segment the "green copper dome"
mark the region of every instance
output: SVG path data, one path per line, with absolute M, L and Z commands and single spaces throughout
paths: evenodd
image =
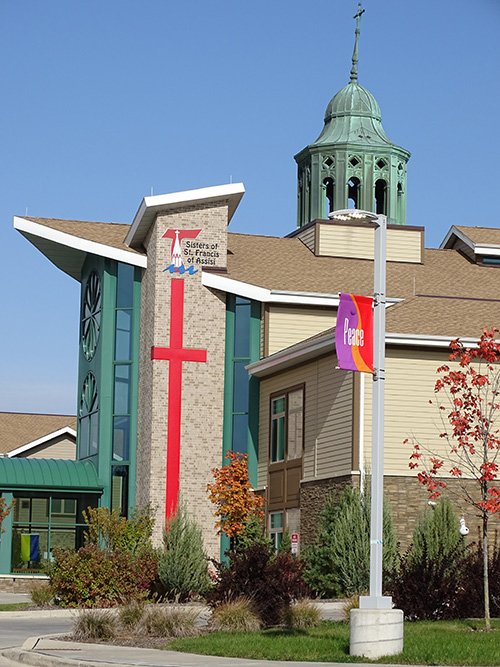
M 393 145 L 384 130 L 381 121 L 381 112 L 380 107 L 372 93 L 355 81 L 351 81 L 332 98 L 326 109 L 323 129 L 315 144 L 339 144 L 346 143 L 379 146 L 389 146 Z
M 381 110 L 374 96 L 365 88 L 356 82 L 350 82 L 333 97 L 326 108 L 325 117 L 325 123 L 329 122 L 332 118 L 348 115 L 352 115 L 370 117 L 376 120 L 381 120 Z

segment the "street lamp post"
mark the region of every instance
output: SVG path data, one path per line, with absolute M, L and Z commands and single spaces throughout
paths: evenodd
M 382 578 L 383 572 L 383 486 L 384 464 L 384 400 L 385 378 L 385 329 L 387 238 L 387 216 L 354 209 L 332 212 L 329 217 L 335 221 L 343 222 L 352 220 L 370 223 L 375 227 L 374 240 L 374 303 L 373 362 L 372 433 L 371 515 L 370 532 L 370 577 L 369 596 L 360 596 L 359 609 L 351 611 L 351 639 L 350 644 L 351 654 L 373 658 L 400 653 L 403 647 L 403 615 L 401 611 L 392 609 L 392 597 L 383 596 Z

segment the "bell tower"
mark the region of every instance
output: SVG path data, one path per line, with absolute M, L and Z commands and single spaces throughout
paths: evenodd
M 372 94 L 358 83 L 358 52 L 361 16 L 365 11 L 359 2 L 357 12 L 354 17 L 356 21 L 355 38 L 349 83 L 332 98 L 326 109 L 323 130 L 316 140 L 294 156 L 298 166 L 297 223 L 300 227 L 315 219 L 325 219 L 334 210 L 356 208 L 385 214 L 391 223 L 406 224 L 406 184 L 407 164 L 410 154 L 407 150 L 391 142 L 382 127 L 380 107 Z

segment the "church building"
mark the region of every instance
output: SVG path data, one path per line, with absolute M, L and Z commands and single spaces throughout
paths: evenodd
M 385 459 L 385 487 L 400 542 L 407 545 L 416 516 L 428 500 L 407 465 L 411 451 L 402 444 L 410 436 L 440 448 L 438 417 L 428 400 L 432 399 L 436 368 L 447 358 L 449 342 L 455 338 L 476 339 L 484 326 L 500 325 L 497 270 L 500 259 L 500 229 L 453 226 L 439 248 L 425 248 L 424 227 L 406 226 L 407 170 L 410 153 L 389 139 L 382 125 L 380 108 L 374 96 L 358 82 L 359 15 L 349 82 L 328 103 L 320 136 L 297 154 L 297 220 L 286 237 L 232 233 L 227 230 L 245 190 L 240 183 L 145 197 L 130 224 L 15 216 L 14 227 L 50 261 L 81 284 L 76 460 L 0 458 L 0 491 L 7 502 L 16 501 L 0 543 L 0 572 L 8 576 L 36 575 L 55 547 L 82 545 L 82 510 L 89 505 L 107 506 L 129 516 L 137 506 L 152 505 L 156 519 L 155 538 L 159 543 L 165 523 L 182 501 L 202 528 L 207 552 L 217 558 L 227 546 L 214 531 L 215 517 L 206 492 L 212 469 L 222 465 L 226 451 L 246 452 L 252 484 L 266 499 L 266 528 L 277 546 L 285 529 L 298 534 L 301 546 L 311 542 L 317 533 L 318 515 L 328 494 L 351 484 L 363 487 L 369 474 L 371 447 L 371 376 L 337 369 L 334 331 L 340 293 L 373 294 L 374 229 L 368 222 L 334 221 L 328 215 L 339 209 L 361 209 L 388 216 Z M 22 544 L 24 534 L 38 535 L 37 558 L 24 560 Z M 477 519 L 465 516 L 472 529 Z

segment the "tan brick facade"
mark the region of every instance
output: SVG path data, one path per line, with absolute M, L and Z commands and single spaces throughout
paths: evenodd
M 207 498 L 206 487 L 211 480 L 211 469 L 222 464 L 222 448 L 225 333 L 225 295 L 204 287 L 201 283 L 202 265 L 222 269 L 226 267 L 228 202 L 180 207 L 158 216 L 145 241 L 149 263 L 142 285 L 137 470 L 137 497 L 139 506 L 149 503 L 155 508 L 156 520 L 155 542 L 160 540 L 164 523 L 165 505 L 168 386 L 169 362 L 150 359 L 151 346 L 169 347 L 170 325 L 170 280 L 185 280 L 183 347 L 207 350 L 207 363 L 183 362 L 180 474 L 180 497 L 202 529 L 206 548 L 211 557 L 219 557 L 219 548 L 214 523 L 213 509 Z M 171 240 L 162 236 L 167 229 L 202 229 L 190 248 L 186 240 L 182 243 L 186 267 L 190 259 L 198 272 L 194 274 L 172 274 L 164 270 L 170 263 Z M 209 245 L 201 250 L 195 246 L 199 243 Z

